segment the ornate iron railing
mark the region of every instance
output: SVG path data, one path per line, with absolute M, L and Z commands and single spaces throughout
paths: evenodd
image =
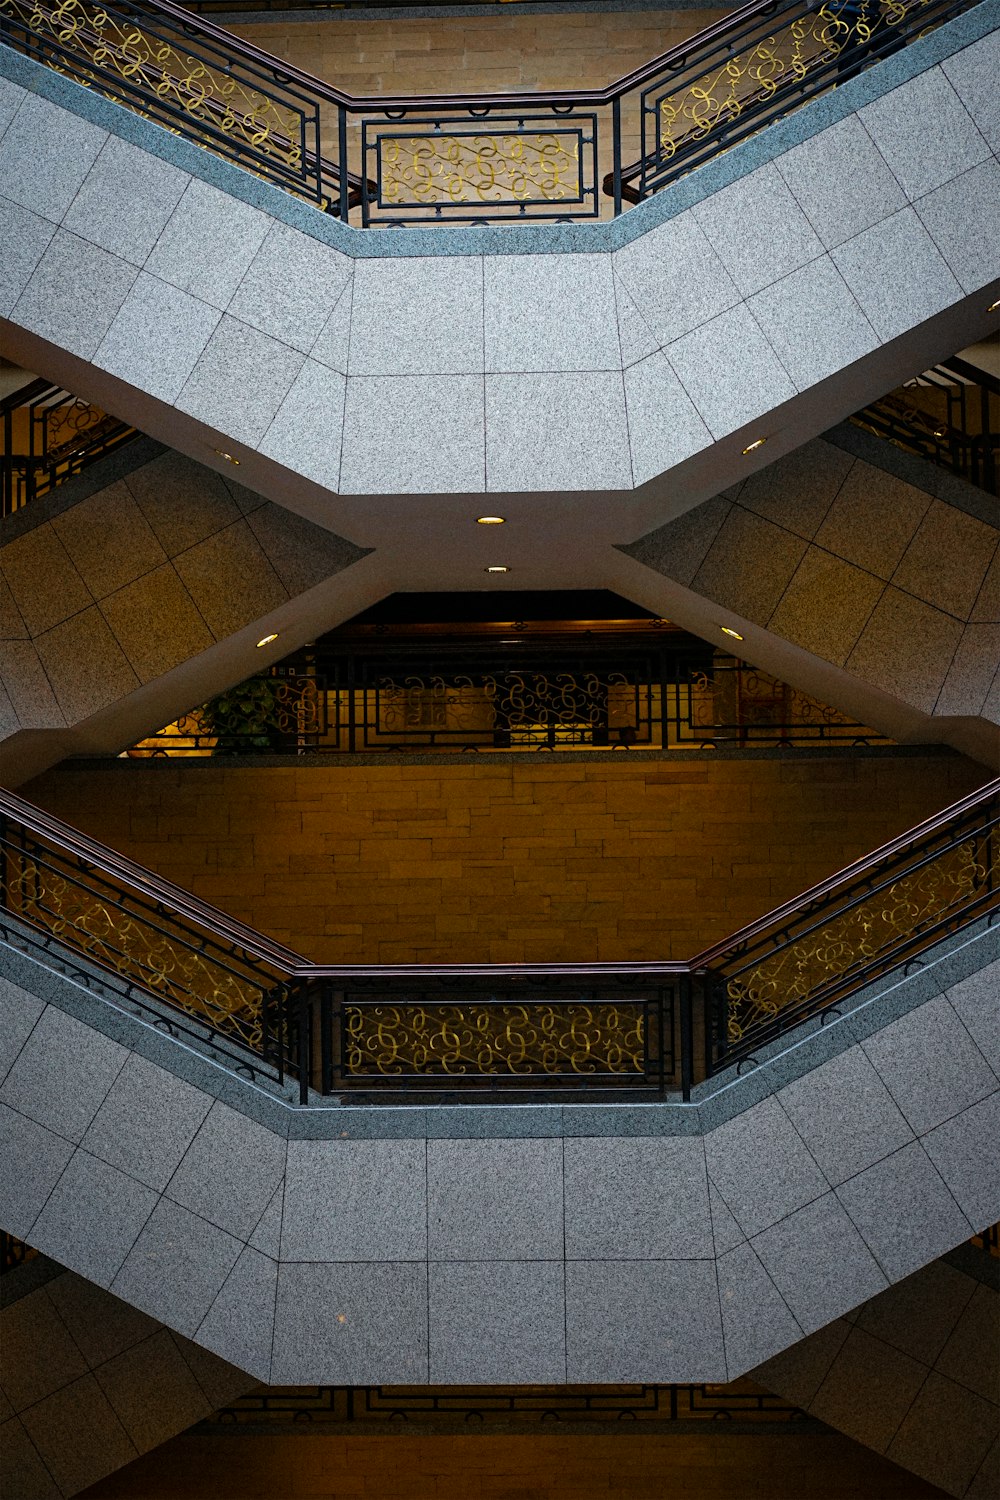
M 814 1424 L 801 1410 L 744 1378 L 729 1384 L 644 1385 L 477 1387 L 269 1387 L 250 1393 L 214 1414 L 204 1426 L 226 1425 L 279 1427 L 284 1423 L 323 1425 L 391 1422 L 415 1429 L 453 1428 L 461 1423 L 465 1430 L 484 1430 L 492 1425 L 577 1424 L 625 1423 L 696 1424 L 725 1422 L 729 1431 L 746 1426 L 754 1432 L 801 1432 Z
M 80 957 L 123 982 L 135 1004 L 183 1035 L 207 1038 L 229 1067 L 283 1081 L 292 1075 L 304 1106 L 314 1095 L 447 1092 L 531 1090 L 548 1095 L 568 1087 L 621 1095 L 637 1089 L 658 1097 L 677 1091 L 687 1100 L 694 1084 L 740 1062 L 809 1016 L 829 1015 L 836 1004 L 888 971 L 919 962 L 921 952 L 946 934 L 1000 911 L 1000 779 L 688 962 L 570 965 L 316 966 L 8 793 L 0 791 L 0 933 L 17 942 L 26 931 L 65 965 Z
M 957 356 L 923 373 L 898 391 L 892 393 L 854 415 L 851 420 L 872 433 L 956 473 L 991 494 L 1000 494 L 1000 380 Z
M 973 0 L 757 0 L 603 89 L 427 96 L 354 97 L 278 59 L 167 0 L 0 0 L 0 40 L 348 221 L 369 225 L 595 219 L 602 214 L 602 192 L 613 215 L 639 201 L 865 67 L 970 7 Z
M 39 378 L 0 402 L 0 516 L 8 516 L 34 499 L 40 497 L 139 435 L 134 428 L 53 384 Z
M 948 811 L 852 866 L 698 958 L 706 977 L 706 1074 L 742 1061 L 799 1021 L 817 1013 L 830 1014 L 835 1004 L 888 971 L 917 961 L 920 950 L 981 914 L 994 914 L 1000 906 L 1000 782 L 994 782 Z
M 677 647 L 667 634 L 650 631 L 647 639 L 596 632 L 472 642 L 355 642 L 306 648 L 273 669 L 279 683 L 268 718 L 248 718 L 243 730 L 219 715 L 217 701 L 174 722 L 126 752 L 135 757 L 275 753 L 304 754 L 504 750 L 539 751 L 794 746 L 849 746 L 888 742 L 874 730 L 748 664 L 712 651 Z
M 6 1274 L 36 1256 L 38 1252 L 15 1237 L 4 1231 L 0 1231 L 0 1275 Z

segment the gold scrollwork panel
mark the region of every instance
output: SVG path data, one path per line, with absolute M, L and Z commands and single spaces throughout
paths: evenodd
M 200 124 L 225 137 L 236 148 L 250 149 L 278 161 L 283 168 L 297 174 L 302 168 L 302 120 L 297 111 L 255 88 L 250 82 L 190 54 L 182 37 L 173 40 L 145 33 L 135 20 L 84 0 L 64 0 L 44 5 L 35 0 L 0 0 L 0 16 L 8 15 L 26 26 L 43 43 L 50 38 L 57 50 L 44 60 L 57 71 L 69 71 L 77 82 L 94 87 L 119 103 L 121 95 L 107 85 L 106 74 L 111 73 L 149 100 L 150 110 L 136 109 L 141 115 L 161 121 L 154 102 L 185 117 L 188 134 Z M 65 54 L 73 56 L 71 68 Z
M 552 1003 L 548 1002 L 427 1004 L 386 1002 L 344 1006 L 344 1063 L 347 1075 L 416 1076 L 642 1075 L 645 1070 L 645 1006 L 640 1002 Z
M 611 725 L 639 729 L 638 691 L 622 672 L 533 672 L 526 670 L 475 675 L 380 677 L 375 687 L 378 732 L 388 734 L 416 731 L 486 734 L 498 731 L 529 734 L 547 730 L 588 733 Z
M 911 22 L 912 16 L 926 6 L 929 0 L 865 0 L 849 9 L 835 0 L 778 27 L 681 89 L 658 100 L 660 159 L 670 160 L 683 145 L 707 138 L 715 128 L 734 124 L 747 110 L 765 104 L 785 86 L 800 84 L 811 72 L 828 65 L 846 51 L 854 52 L 878 44 L 884 34 Z
M 579 130 L 561 130 L 454 132 L 400 133 L 373 124 L 366 126 L 366 141 L 373 135 L 380 187 L 379 206 L 384 209 L 469 205 L 523 204 L 556 202 L 579 203 L 583 200 Z
M 160 923 L 168 920 L 158 915 L 156 926 L 137 911 L 118 906 L 107 895 L 65 878 L 26 855 L 7 855 L 5 889 L 8 910 L 99 964 L 258 1051 L 262 1044 L 261 987 L 259 981 L 228 968 L 207 953 L 189 947 L 180 934 L 162 930 Z
M 802 1002 L 860 964 L 877 958 L 914 933 L 964 907 L 983 886 L 988 875 L 986 845 L 970 839 L 918 870 L 904 876 L 870 898 L 732 980 L 727 985 L 729 1043 L 738 1043 L 757 1025 L 770 1022 L 788 1006 Z M 1000 877 L 1000 855 L 992 855 L 993 877 Z

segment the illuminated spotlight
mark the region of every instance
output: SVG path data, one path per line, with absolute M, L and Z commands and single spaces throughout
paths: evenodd
M 1000 310 L 1000 298 L 991 304 L 987 309 L 988 314 Z
M 226 451 L 216 449 L 215 453 L 234 466 L 240 466 L 240 461 L 238 458 Z
M 744 639 L 743 635 L 731 628 L 723 626 L 719 627 L 723 634 L 740 641 Z
M 509 568 L 505 565 L 488 565 L 484 571 L 489 574 L 505 574 L 509 572 Z
M 494 515 L 485 515 L 477 518 L 477 524 L 490 526 L 495 525 L 505 524 L 506 518 Z
M 762 448 L 767 441 L 766 437 L 760 437 L 752 442 L 742 450 L 742 454 L 746 456 Z
M 266 646 L 278 639 L 278 633 L 272 633 L 264 637 L 257 642 L 256 645 L 258 649 Z

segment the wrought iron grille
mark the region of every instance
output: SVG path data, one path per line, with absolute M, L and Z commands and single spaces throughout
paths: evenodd
M 359 642 L 306 648 L 274 669 L 284 683 L 281 705 L 266 733 L 220 735 L 212 729 L 212 711 L 193 711 L 126 752 L 134 757 L 244 753 L 376 753 L 396 751 L 557 751 L 785 746 L 849 746 L 890 743 L 874 730 L 748 664 L 706 648 L 693 650 L 672 645 L 668 636 L 651 630 L 646 641 L 593 633 L 475 644 L 447 641 L 411 645 Z
M 994 914 L 1000 904 L 1000 794 L 978 795 L 946 823 L 887 847 L 883 857 L 863 861 L 701 957 L 705 978 L 707 1074 L 745 1059 L 755 1050 L 810 1015 L 830 1012 L 839 1000 L 888 971 L 916 961 L 920 950 L 982 914 Z
M 812 1421 L 799 1409 L 743 1378 L 729 1384 L 642 1385 L 481 1387 L 268 1387 L 243 1397 L 213 1415 L 206 1425 L 355 1424 L 390 1423 L 407 1427 L 462 1427 L 478 1429 L 492 1425 L 604 1423 L 711 1423 L 744 1424 L 766 1431 L 800 1431 Z
M 596 973 L 584 978 L 541 973 L 522 979 L 507 974 L 490 985 L 481 975 L 470 982 L 430 973 L 418 980 L 365 977 L 340 986 L 335 981 L 320 985 L 313 999 L 313 1085 L 328 1094 L 349 1086 L 368 1088 L 442 1086 L 452 1081 L 464 1087 L 544 1087 L 657 1088 L 678 1083 L 675 1035 L 678 1020 L 674 989 L 625 976 L 604 984 Z
M 274 1036 L 283 1003 L 282 969 L 297 956 L 278 949 L 177 889 L 56 824 L 54 837 L 46 832 L 45 822 L 34 828 L 5 809 L 0 798 L 0 895 L 3 913 L 39 933 L 49 944 L 82 956 L 137 991 L 163 1003 L 171 1011 L 200 1023 L 194 1035 L 210 1035 L 234 1045 L 241 1063 L 247 1054 L 268 1060 L 282 1050 Z
M 136 430 L 95 406 L 46 381 L 37 379 L 0 402 L 0 516 L 9 516 L 139 435 Z
M 1000 380 L 957 356 L 924 372 L 902 389 L 887 396 L 851 417 L 854 423 L 905 450 L 914 453 L 956 473 L 991 494 L 1000 494 Z
M 566 1088 L 690 1096 L 694 1084 L 732 1066 L 811 1015 L 831 1013 L 835 1004 L 885 973 L 920 961 L 919 954 L 944 935 L 1000 911 L 1000 781 L 996 781 L 689 962 L 513 966 L 315 966 L 9 794 L 0 791 L 0 934 L 10 941 L 12 925 L 29 932 L 70 967 L 75 954 L 115 976 L 169 1028 L 226 1045 L 225 1064 L 235 1070 L 297 1080 L 300 1103 L 337 1092 L 511 1090 L 529 1088 L 549 1094 Z
M 6 1274 L 36 1256 L 38 1252 L 15 1237 L 4 1231 L 0 1231 L 0 1275 Z
M 367 225 L 593 219 L 603 210 L 616 214 L 869 65 L 972 6 L 972 0 L 757 0 L 602 90 L 357 98 L 283 62 L 168 0 L 0 0 L 0 40 L 343 219 Z

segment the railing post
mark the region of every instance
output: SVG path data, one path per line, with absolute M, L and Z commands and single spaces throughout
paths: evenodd
M 681 1075 L 682 1097 L 685 1103 L 690 1101 L 693 1073 L 693 1020 L 691 975 L 685 974 L 681 977 L 679 987 L 681 1043 Z
M 613 166 L 613 211 L 615 217 L 620 216 L 622 209 L 622 152 L 621 129 L 621 101 L 620 96 L 616 96 L 612 104 Z
M 320 1090 L 324 1097 L 333 1093 L 333 1061 L 332 1057 L 333 1039 L 332 995 L 329 983 L 323 982 L 320 993 Z
M 338 140 L 340 204 L 339 216 L 343 223 L 347 224 L 349 220 L 348 142 L 347 129 L 347 107 L 341 104 L 338 109 Z M 364 170 L 364 161 L 361 168 Z
M 297 1003 L 297 1064 L 299 1079 L 299 1101 L 301 1105 L 307 1105 L 310 1079 L 311 1051 L 310 1014 L 310 999 L 308 987 L 303 984 L 298 988 Z

